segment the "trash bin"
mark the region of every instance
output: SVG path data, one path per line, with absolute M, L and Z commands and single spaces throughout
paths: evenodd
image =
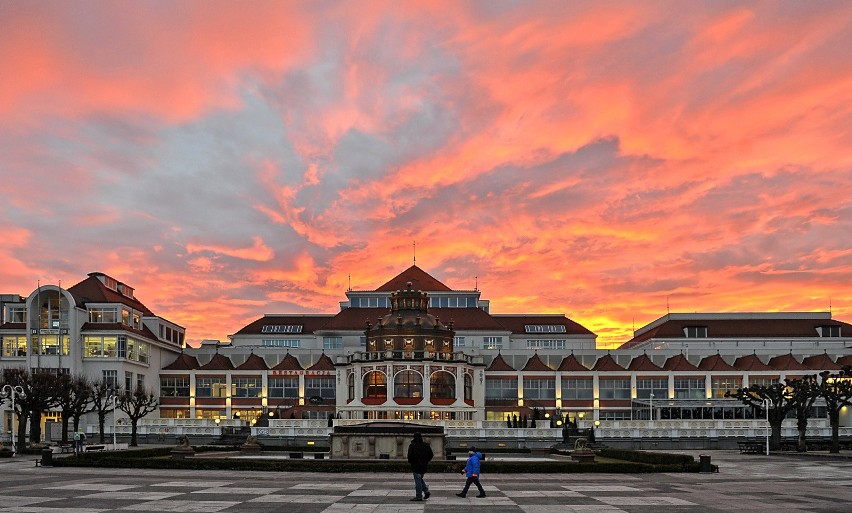
M 700 469 L 699 467 L 700 473 L 712 473 L 711 459 L 710 455 L 700 455 L 699 457 Z
M 52 449 L 48 447 L 49 448 L 43 448 L 41 455 L 41 466 L 48 467 L 52 467 Z

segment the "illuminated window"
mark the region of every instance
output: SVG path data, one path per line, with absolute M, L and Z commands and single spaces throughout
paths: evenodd
M 368 373 L 364 378 L 364 390 L 363 397 L 368 398 L 387 398 L 387 391 L 386 378 L 384 374 L 378 371 L 374 371 Z
M 456 397 L 455 390 L 455 377 L 450 373 L 443 371 L 439 371 L 432 374 L 430 386 L 430 394 L 432 398 L 436 398 L 451 399 Z
M 394 380 L 394 397 L 405 398 L 421 398 L 423 387 L 422 378 L 420 374 L 414 371 L 407 370 L 398 373 Z

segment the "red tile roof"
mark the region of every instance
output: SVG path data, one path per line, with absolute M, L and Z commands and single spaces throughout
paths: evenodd
M 576 357 L 572 352 L 571 354 L 563 359 L 559 366 L 557 370 L 560 371 L 588 371 L 589 369 L 583 365 Z
M 852 325 L 839 321 L 828 319 L 805 318 L 801 319 L 772 319 L 762 318 L 734 319 L 709 319 L 697 318 L 693 320 L 687 319 L 671 319 L 635 337 L 618 348 L 628 349 L 651 339 L 685 339 L 684 328 L 692 326 L 707 326 L 708 338 L 818 338 L 816 327 L 840 325 L 844 333 L 848 330 L 852 334 Z M 695 338 L 695 342 L 701 342 L 704 338 Z
M 313 365 L 309 366 L 307 370 L 313 370 L 330 371 L 335 370 L 335 366 L 331 359 L 323 352 L 319 358 Z
M 217 352 L 213 356 L 209 362 L 203 365 L 198 369 L 202 370 L 233 370 L 234 367 L 230 359 L 221 354 Z
M 136 299 L 124 295 L 107 287 L 97 277 L 100 273 L 90 273 L 89 277 L 67 289 L 75 298 L 78 305 L 82 306 L 88 303 L 122 303 L 142 312 L 145 316 L 150 316 L 154 315 L 146 306 Z
M 839 366 L 840 365 L 842 369 L 843 367 L 852 365 L 852 355 L 846 355 L 838 358 L 836 362 Z
M 276 365 L 271 369 L 276 370 L 303 370 L 302 366 L 297 358 L 288 352 L 282 360 Z
M 616 363 L 612 356 L 608 353 L 598 359 L 592 369 L 594 371 L 626 371 L 623 367 Z
M 765 364 L 758 358 L 756 354 L 741 356 L 736 359 L 733 366 L 738 370 L 751 371 L 756 371 L 773 370 L 772 368 Z
M 334 317 L 333 315 L 266 315 L 250 323 L 238 331 L 235 335 L 244 335 L 261 334 L 273 336 L 280 338 L 305 334 L 310 334 L 324 326 L 328 321 Z M 300 333 L 262 333 L 263 326 L 268 325 L 299 325 L 303 327 Z
M 710 371 L 737 371 L 734 367 L 729 364 L 718 354 L 709 356 L 702 359 L 698 366 L 699 370 Z
M 492 360 L 491 364 L 487 367 L 486 371 L 515 371 L 515 369 L 505 361 L 501 354 L 498 351 L 498 355 Z
M 269 368 L 264 359 L 261 357 L 253 353 L 251 353 L 243 363 L 236 367 L 236 370 L 268 370 Z
M 802 364 L 809 369 L 814 370 L 839 370 L 843 367 L 837 363 L 828 356 L 826 353 L 810 356 L 803 359 Z
M 522 370 L 525 371 L 554 371 L 542 361 L 537 353 L 530 357 L 525 365 Z
M 403 290 L 407 288 L 407 283 L 411 281 L 413 289 L 427 292 L 432 291 L 453 291 L 451 289 L 415 265 L 413 265 L 402 272 L 375 290 L 385 292 L 390 291 Z
M 549 338 L 560 335 L 591 335 L 593 333 L 581 325 L 569 319 L 563 315 L 517 314 L 495 314 L 491 316 L 509 331 L 519 334 L 526 334 L 532 337 L 537 336 L 546 336 Z M 560 325 L 565 327 L 566 333 L 527 333 L 526 328 L 527 325 Z
M 163 368 L 163 370 L 195 370 L 200 367 L 198 362 L 196 358 L 185 353 L 181 352 L 178 356 L 175 361 L 168 365 Z
M 779 370 L 810 370 L 806 366 L 802 364 L 790 353 L 788 354 L 772 357 L 767 364 L 774 369 Z
M 691 371 L 700 370 L 696 366 L 689 362 L 683 354 L 679 354 L 671 357 L 667 359 L 663 366 L 663 370 L 674 371 Z
M 7 322 L 1 325 L 0 324 L 0 329 L 7 330 L 25 330 L 26 328 L 26 323 L 17 323 Z
M 633 358 L 628 366 L 627 370 L 634 371 L 660 371 L 664 369 L 662 369 L 651 361 L 647 354 L 643 354 Z

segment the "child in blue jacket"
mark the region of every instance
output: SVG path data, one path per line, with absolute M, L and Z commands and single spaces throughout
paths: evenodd
M 469 456 L 462 474 L 466 475 L 467 479 L 465 486 L 461 493 L 455 494 L 463 499 L 466 495 L 471 484 L 475 484 L 480 494 L 476 496 L 482 498 L 487 497 L 484 490 L 480 483 L 479 478 L 481 463 L 483 456 L 481 452 L 477 452 L 475 447 L 471 447 L 469 451 Z

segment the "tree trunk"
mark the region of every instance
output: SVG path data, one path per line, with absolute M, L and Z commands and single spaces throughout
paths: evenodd
M 69 419 L 67 415 L 63 412 L 61 417 L 62 423 L 62 434 L 61 443 L 65 446 L 68 442 L 68 435 Z M 75 432 L 77 431 L 75 427 Z
M 797 419 L 798 438 L 797 449 L 798 452 L 807 452 L 806 439 L 807 421 L 807 417 Z
M 106 412 L 102 410 L 98 412 L 99 432 L 100 438 L 100 442 L 102 445 L 105 441 L 105 435 L 104 431 L 105 427 L 105 420 Z
M 830 453 L 840 453 L 839 434 L 839 411 L 831 411 L 829 415 L 831 430 L 831 444 Z
M 781 447 L 781 433 L 783 418 L 777 422 L 773 421 L 771 427 L 770 446 L 771 450 L 778 451 Z
M 42 415 L 40 410 L 32 412 L 30 420 L 30 444 L 37 444 L 41 442 L 41 421 Z
M 73 432 L 77 432 L 79 431 L 79 427 L 80 417 L 79 415 L 75 415 L 72 417 L 73 421 Z
M 28 416 L 17 415 L 18 422 L 17 433 L 17 437 L 16 443 L 17 445 L 16 452 L 23 453 L 26 448 L 27 422 Z
M 134 418 L 132 419 L 131 420 L 131 437 L 130 446 L 134 447 L 138 446 L 137 441 L 137 424 L 138 420 Z

